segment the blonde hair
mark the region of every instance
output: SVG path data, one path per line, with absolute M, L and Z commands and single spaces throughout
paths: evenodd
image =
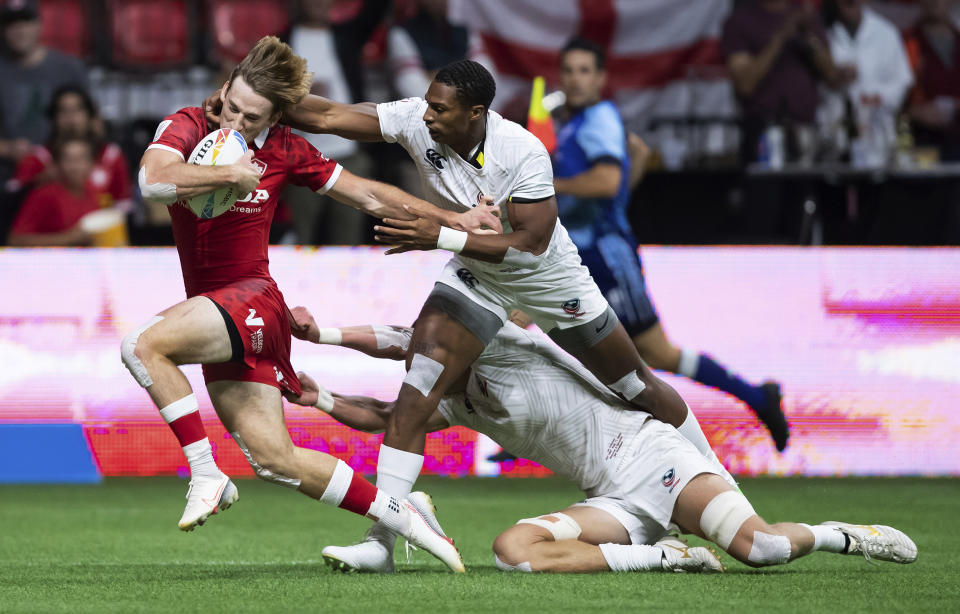
M 231 84 L 238 75 L 258 94 L 269 100 L 277 110 L 283 111 L 288 106 L 300 102 L 309 92 L 312 80 L 312 73 L 307 70 L 307 63 L 305 59 L 295 54 L 291 47 L 274 36 L 262 37 L 234 70 L 230 78 Z

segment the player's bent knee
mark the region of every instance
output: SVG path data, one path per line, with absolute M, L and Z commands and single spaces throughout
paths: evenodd
M 528 552 L 529 542 L 523 539 L 518 531 L 511 529 L 498 536 L 493 545 L 494 556 L 497 567 L 503 571 L 531 571 Z
M 430 396 L 443 372 L 444 368 L 443 364 L 423 354 L 415 353 L 411 360 L 410 366 L 404 379 L 403 383 L 415 389 L 425 398 Z
M 609 388 L 628 401 L 632 400 L 638 397 L 647 389 L 647 385 L 639 376 L 635 370 L 632 370 L 618 380 L 612 383 L 608 384 Z
M 154 316 L 144 324 L 127 334 L 123 339 L 121 343 L 121 357 L 124 364 L 139 385 L 145 388 L 152 386 L 153 382 L 151 377 L 146 367 L 141 359 L 142 357 L 143 348 L 138 348 L 139 337 L 149 328 L 162 320 L 163 316 Z
M 243 440 L 239 432 L 231 432 L 231 435 L 244 455 L 257 477 L 265 481 L 281 485 L 293 489 L 298 489 L 302 481 L 298 478 L 291 477 L 279 471 L 274 459 L 259 457 L 255 458 Z

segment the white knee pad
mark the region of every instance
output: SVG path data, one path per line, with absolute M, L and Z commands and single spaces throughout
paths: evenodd
M 164 319 L 162 316 L 154 316 L 144 324 L 127 334 L 122 341 L 121 346 L 121 357 L 124 364 L 139 385 L 146 388 L 152 385 L 153 381 L 142 362 L 136 355 L 135 350 L 138 339 L 141 334 L 150 327 Z
M 780 535 L 773 535 L 758 531 L 754 532 L 752 547 L 748 555 L 748 561 L 761 565 L 773 565 L 784 564 L 789 561 L 791 552 L 791 543 L 788 537 Z
M 293 489 L 300 488 L 301 480 L 285 476 L 271 471 L 263 467 L 253 458 L 243 440 L 238 432 L 231 432 L 231 435 L 244 455 L 247 461 L 253 469 L 258 478 Z
M 422 354 L 415 354 L 412 359 L 409 371 L 405 377 L 403 383 L 410 385 L 419 391 L 424 397 L 428 396 L 436 384 L 444 368 L 443 364 Z
M 409 346 L 413 331 L 412 328 L 392 326 L 382 326 L 378 325 L 372 327 L 375 335 L 377 349 L 382 350 L 391 347 L 397 347 L 406 352 Z
M 620 395 L 625 399 L 629 401 L 635 398 L 645 390 L 646 385 L 639 377 L 635 371 L 631 371 L 615 382 L 608 384 L 609 388 Z
M 511 565 L 504 562 L 495 555 L 495 565 L 502 571 L 517 571 L 529 573 L 533 571 L 529 562 L 523 562 L 516 565 Z
M 517 524 L 529 524 L 542 527 L 548 530 L 553 536 L 555 541 L 570 539 L 577 539 L 583 530 L 576 521 L 568 515 L 561 513 L 553 513 L 538 517 L 518 520 Z M 557 520 L 551 520 L 547 519 L 548 516 L 557 518 Z
M 746 498 L 739 492 L 731 490 L 723 492 L 712 499 L 702 513 L 700 520 L 701 529 L 706 537 L 725 550 L 729 547 L 742 524 L 756 513 Z

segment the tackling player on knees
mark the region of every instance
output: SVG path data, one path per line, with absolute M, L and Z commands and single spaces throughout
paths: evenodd
M 705 547 L 690 547 L 667 532 L 673 527 L 710 540 L 741 562 L 754 567 L 783 564 L 815 551 L 862 555 L 868 559 L 907 563 L 916 560 L 917 547 L 902 531 L 883 525 L 768 523 L 757 514 L 714 455 L 702 455 L 674 429 L 641 412 L 625 412 L 626 404 L 612 395 L 575 360 L 510 323 L 500 331 L 462 379 L 456 381 L 428 421 L 430 431 L 458 425 L 481 432 L 506 448 L 577 482 L 588 498 L 558 512 L 521 520 L 498 537 L 493 545 L 496 564 L 502 570 L 535 572 L 662 571 L 712 572 L 723 569 L 715 555 Z M 320 329 L 305 308 L 294 308 L 295 336 L 317 343 L 336 344 L 382 358 L 403 359 L 408 352 L 411 328 L 378 326 Z M 372 398 L 333 396 L 302 372 L 303 401 L 314 405 L 348 426 L 370 432 L 383 431 L 396 407 Z M 324 559 L 339 568 L 383 572 L 393 571 L 392 551 L 374 538 L 353 546 L 323 548 Z

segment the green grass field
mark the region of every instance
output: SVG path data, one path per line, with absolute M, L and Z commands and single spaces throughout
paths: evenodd
M 99 486 L 0 486 L 0 612 L 290 612 L 495 612 L 499 614 L 562 611 L 859 612 L 960 612 L 960 535 L 953 524 L 960 509 L 960 480 L 940 479 L 744 479 L 741 486 L 758 511 L 770 521 L 807 521 L 840 520 L 889 524 L 905 530 L 918 543 L 919 559 L 913 565 L 868 564 L 861 558 L 817 553 L 790 565 L 757 572 L 724 556 L 730 570 L 725 575 L 607 574 L 556 576 L 500 573 L 494 568 L 490 546 L 496 535 L 519 519 L 558 509 L 579 498 L 576 490 L 561 480 L 422 479 L 418 485 L 433 495 L 445 530 L 457 540 L 469 572 L 464 576 L 452 576 L 427 554 L 417 551 L 408 565 L 398 547 L 398 573 L 391 576 L 347 575 L 330 572 L 319 555 L 323 545 L 351 543 L 363 533 L 368 521 L 275 486 L 249 480 L 239 482 L 241 501 L 190 535 L 176 530 L 187 483 L 173 478 L 112 479 Z

